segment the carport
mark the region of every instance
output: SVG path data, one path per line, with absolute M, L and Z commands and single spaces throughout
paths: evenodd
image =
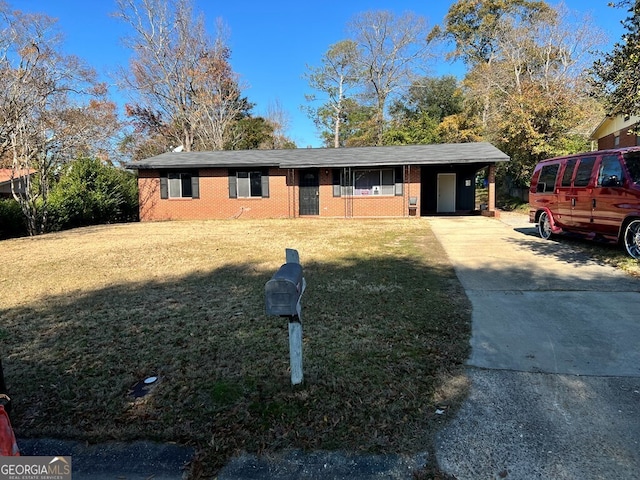
M 493 217 L 495 210 L 496 194 L 495 183 L 497 163 L 509 161 L 509 157 L 491 144 L 484 142 L 473 143 L 348 148 L 340 149 L 316 149 L 298 153 L 296 159 L 285 163 L 288 168 L 332 168 L 341 167 L 346 170 L 345 177 L 354 169 L 381 166 L 403 166 L 405 170 L 405 183 L 413 176 L 409 172 L 419 172 L 420 204 L 419 212 L 420 216 L 439 214 L 470 213 L 477 209 L 476 200 L 477 177 L 480 172 L 486 170 L 487 203 L 482 213 Z M 286 166 L 284 161 L 280 167 Z

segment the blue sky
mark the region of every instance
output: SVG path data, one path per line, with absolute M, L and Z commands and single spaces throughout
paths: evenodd
M 204 13 L 210 33 L 214 32 L 216 19 L 221 18 L 230 31 L 229 44 L 232 50 L 231 64 L 249 87 L 244 94 L 255 104 L 254 115 L 265 115 L 269 106 L 277 101 L 290 117 L 289 135 L 299 147 L 321 146 L 313 123 L 301 109 L 305 102 L 305 94 L 312 93 L 303 77 L 307 65 L 319 65 L 321 57 L 331 44 L 346 38 L 345 28 L 349 20 L 357 13 L 370 10 L 391 10 L 399 15 L 407 10 L 426 17 L 431 26 L 441 23 L 453 1 L 443 0 L 325 0 L 321 2 L 310 2 L 303 0 L 195 0 L 196 8 Z M 113 76 L 118 67 L 127 65 L 129 53 L 122 45 L 121 38 L 127 34 L 126 25 L 109 16 L 116 8 L 114 0 L 7 0 L 10 6 L 23 11 L 44 13 L 57 19 L 66 39 L 64 46 L 66 53 L 77 55 L 93 66 L 107 83 L 114 83 Z M 590 14 L 595 22 L 608 36 L 611 44 L 619 40 L 623 32 L 620 22 L 627 14 L 623 10 L 608 7 L 609 0 L 565 0 L 568 9 Z M 461 74 L 461 69 L 441 59 L 429 67 L 429 73 L 434 75 Z M 113 96 L 123 102 L 127 100 L 115 90 Z

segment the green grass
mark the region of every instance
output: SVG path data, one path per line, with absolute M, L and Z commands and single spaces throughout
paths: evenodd
M 443 251 L 425 222 L 415 218 L 371 221 L 326 220 L 223 221 L 147 223 L 84 228 L 56 234 L 0 242 L 4 270 L 0 276 L 0 342 L 6 377 L 15 408 L 11 421 L 19 438 L 47 436 L 94 441 L 145 439 L 193 444 L 200 453 L 190 472 L 193 478 L 210 476 L 234 454 L 244 451 L 262 453 L 288 449 L 335 449 L 379 453 L 411 453 L 433 449 L 433 434 L 445 420 L 435 414 L 436 406 L 447 405 L 452 412 L 467 393 L 463 364 L 469 352 L 470 306 Z M 264 285 L 284 261 L 284 248 L 298 248 L 308 286 L 303 298 L 304 384 L 294 387 L 290 384 L 287 319 L 264 314 Z M 147 396 L 137 399 L 128 394 L 135 383 L 153 374 L 160 380 Z

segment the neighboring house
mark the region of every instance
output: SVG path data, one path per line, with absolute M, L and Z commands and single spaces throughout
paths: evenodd
M 15 191 L 20 193 L 24 193 L 24 188 L 20 185 L 20 181 L 17 177 L 12 180 L 13 174 L 12 169 L 8 168 L 6 169 L 0 169 L 0 198 L 13 198 L 12 191 L 12 184 L 13 182 Z M 33 175 L 35 172 L 35 170 L 31 170 L 29 175 Z
M 341 148 L 191 152 L 170 152 L 129 164 L 128 168 L 138 170 L 141 220 L 253 218 L 292 218 L 304 216 L 335 217 L 401 217 L 445 213 L 468 213 L 476 210 L 475 187 L 476 174 L 484 168 L 489 167 L 489 201 L 485 213 L 491 215 L 495 210 L 495 163 L 509 161 L 508 156 L 487 142 L 458 144 Z
M 590 140 L 596 143 L 594 150 L 600 150 L 627 147 L 640 145 L 639 138 L 636 131 L 640 122 L 640 117 L 632 116 L 616 115 L 618 116 L 609 116 L 604 119 L 591 135 Z

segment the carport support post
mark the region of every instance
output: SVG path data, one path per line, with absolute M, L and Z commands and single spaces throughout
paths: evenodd
M 495 212 L 496 208 L 496 188 L 495 184 L 496 178 L 496 164 L 490 164 L 488 172 L 488 212 Z

